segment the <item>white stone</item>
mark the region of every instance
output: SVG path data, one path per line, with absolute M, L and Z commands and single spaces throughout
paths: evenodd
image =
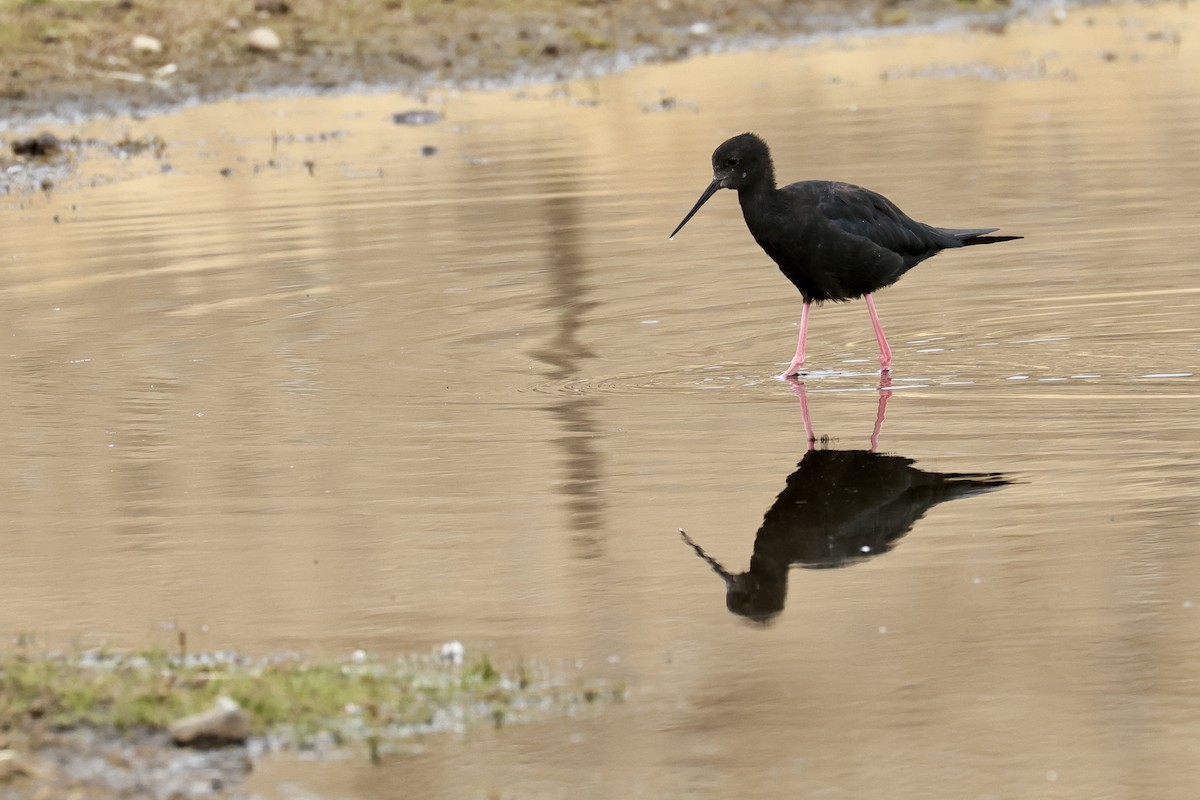
M 439 658 L 444 662 L 454 665 L 462 665 L 465 655 L 465 646 L 459 641 L 455 640 L 442 644 L 439 649 L 438 654 Z
M 168 727 L 168 732 L 175 743 L 181 745 L 199 745 L 236 743 L 245 741 L 251 735 L 251 723 L 248 716 L 235 701 L 227 697 L 219 697 L 211 709 L 172 722 Z
M 270 28 L 266 27 L 259 27 L 250 31 L 248 35 L 248 43 L 250 48 L 262 52 L 271 52 L 278 51 L 282 46 L 282 42 L 278 34 Z
M 161 41 L 154 37 L 146 35 L 136 35 L 132 41 L 132 46 L 133 50 L 140 53 L 155 54 L 161 53 L 163 49 Z

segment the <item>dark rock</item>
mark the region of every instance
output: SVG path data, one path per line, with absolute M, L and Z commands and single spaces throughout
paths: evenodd
M 399 125 L 423 125 L 432 124 L 440 120 L 441 116 L 438 112 L 430 110 L 411 110 L 392 114 L 392 119 L 393 123 Z
M 270 16 L 281 16 L 290 13 L 291 9 L 289 4 L 283 0 L 255 0 L 254 8 L 257 13 L 264 14 Z
M 43 132 L 36 136 L 14 141 L 11 146 L 14 154 L 45 158 L 58 153 L 62 150 L 61 142 L 53 133 Z

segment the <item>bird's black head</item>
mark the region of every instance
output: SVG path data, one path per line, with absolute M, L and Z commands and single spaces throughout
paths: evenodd
M 722 188 L 739 190 L 766 181 L 768 188 L 774 188 L 774 172 L 769 149 L 765 142 L 753 133 L 743 133 L 724 142 L 716 148 L 712 156 L 714 180 Z
M 751 622 L 765 624 L 770 623 L 784 608 L 787 590 L 788 564 L 782 564 L 782 570 L 774 574 L 766 573 L 757 568 L 753 559 L 750 569 L 745 572 L 735 575 L 726 570 L 720 563 L 706 553 L 684 530 L 680 529 L 681 537 L 710 568 L 723 579 L 726 585 L 726 603 L 729 611 Z
M 774 172 L 769 150 L 765 142 L 754 134 L 745 132 L 722 143 L 714 152 L 712 157 L 713 171 L 713 180 L 690 211 L 671 234 L 670 239 L 680 230 L 715 192 L 722 188 L 740 190 L 760 187 L 775 189 Z

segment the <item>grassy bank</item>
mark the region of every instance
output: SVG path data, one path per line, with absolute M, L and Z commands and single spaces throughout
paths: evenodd
M 239 797 L 236 788 L 249 774 L 254 753 L 298 749 L 319 753 L 349 749 L 375 761 L 412 735 L 465 731 L 477 725 L 499 728 L 514 722 L 567 714 L 624 699 L 622 687 L 601 681 L 565 680 L 524 662 L 498 668 L 485 654 L 462 660 L 453 650 L 447 655 L 385 659 L 358 653 L 343 661 L 316 661 L 294 657 L 254 660 L 230 654 L 169 655 L 160 651 L 120 654 L 91 651 L 71 656 L 22 653 L 0 655 L 0 798 L 123 800 L 143 792 L 180 798 Z M 235 701 L 251 735 L 212 749 L 193 750 L 174 746 L 167 730 L 171 723 L 231 701 Z M 224 787 L 218 795 L 209 791 L 215 784 Z M 195 744 L 212 745 L 212 737 Z
M 89 725 L 124 731 L 139 728 L 162 728 L 175 719 L 210 708 L 219 697 L 230 697 L 249 713 L 256 733 L 283 733 L 298 740 L 323 732 L 345 741 L 370 736 L 394 736 L 485 721 L 500 726 L 511 719 L 620 697 L 620 688 L 598 683 L 567 684 L 525 664 L 515 664 L 501 670 L 484 654 L 462 663 L 435 657 L 371 658 L 361 654 L 342 662 L 315 662 L 298 658 L 253 660 L 230 655 L 174 656 L 158 651 L 124 655 L 89 652 L 76 657 L 11 655 L 0 657 L 0 730 L 21 730 L 33 724 L 55 728 Z

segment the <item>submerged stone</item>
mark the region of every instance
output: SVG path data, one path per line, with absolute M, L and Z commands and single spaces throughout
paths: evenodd
M 425 125 L 435 123 L 441 119 L 441 115 L 434 111 L 430 110 L 408 110 L 410 111 L 398 112 L 392 115 L 392 122 L 398 125 Z

